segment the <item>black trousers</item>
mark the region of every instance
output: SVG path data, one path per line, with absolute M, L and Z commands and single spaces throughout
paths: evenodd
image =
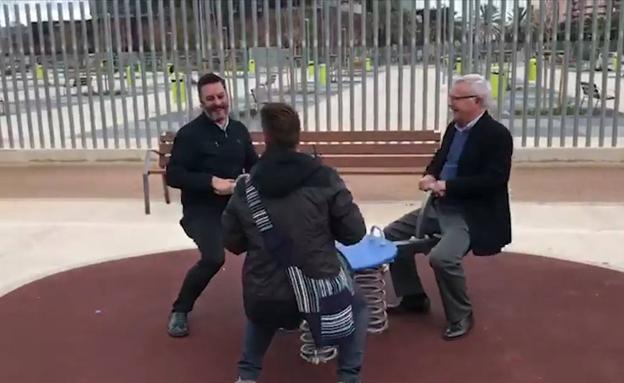
M 180 223 L 185 232 L 197 245 L 201 255 L 199 261 L 189 269 L 183 282 L 177 298 L 173 304 L 172 311 L 188 313 L 192 310 L 195 302 L 201 294 L 215 274 L 220 270 L 224 263 L 225 259 L 225 253 L 223 244 L 221 218 L 222 213 L 222 209 L 210 209 L 212 210 L 194 212 L 192 215 L 185 215 Z

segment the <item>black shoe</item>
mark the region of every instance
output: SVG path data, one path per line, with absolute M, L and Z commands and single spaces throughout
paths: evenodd
M 403 297 L 398 305 L 388 307 L 387 313 L 392 314 L 407 314 L 411 313 L 418 314 L 425 314 L 429 313 L 430 309 L 430 300 L 426 294 L 420 294 L 418 295 L 407 295 Z
M 453 340 L 464 336 L 468 334 L 472 328 L 474 323 L 473 314 L 471 313 L 463 319 L 458 322 L 449 325 L 445 330 L 443 334 L 443 339 L 448 340 Z
M 170 316 L 168 327 L 168 332 L 170 336 L 175 337 L 183 337 L 189 335 L 189 328 L 188 324 L 187 313 L 177 312 L 172 312 Z

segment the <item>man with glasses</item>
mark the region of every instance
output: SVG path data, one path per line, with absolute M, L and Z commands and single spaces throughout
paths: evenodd
M 511 225 L 508 190 L 513 148 L 513 141 L 508 129 L 490 116 L 487 110 L 491 102 L 491 86 L 481 75 L 471 74 L 456 78 L 449 95 L 449 106 L 453 113 L 453 120 L 446 130 L 440 148 L 426 169 L 419 183 L 419 190 L 431 192 L 433 197 L 431 215 L 426 216 L 423 222 L 442 235 L 440 240 L 429 253 L 429 262 L 434 271 L 448 323 L 442 335 L 446 341 L 465 336 L 473 327 L 473 310 L 467 291 L 462 259 L 471 249 L 474 255 L 493 255 L 499 253 L 503 247 L 511 242 Z M 430 301 L 422 286 L 416 267 L 413 250 L 403 246 L 391 268 L 392 281 L 397 295 L 402 301 L 396 306 L 389 309 L 390 313 L 428 313 L 430 306 Z M 387 238 L 395 241 L 408 239 L 415 234 L 416 224 L 420 211 L 416 209 L 387 226 L 384 231 Z

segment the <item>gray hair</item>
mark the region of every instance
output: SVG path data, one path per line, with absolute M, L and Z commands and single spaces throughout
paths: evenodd
M 484 109 L 488 109 L 494 106 L 491 94 L 491 85 L 482 75 L 478 74 L 465 74 L 467 75 L 460 76 L 454 79 L 453 86 L 459 83 L 468 83 L 472 91 L 479 99 L 481 104 Z

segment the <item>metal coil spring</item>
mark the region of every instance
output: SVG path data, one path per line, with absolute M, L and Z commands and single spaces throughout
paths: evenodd
M 317 365 L 321 363 L 325 363 L 337 357 L 338 353 L 337 348 L 332 346 L 317 348 L 314 341 L 307 322 L 303 321 L 300 326 L 301 333 L 300 338 L 303 344 L 300 349 L 300 357 L 310 363 Z
M 361 289 L 364 295 L 368 305 L 370 313 L 368 332 L 375 334 L 385 331 L 389 327 L 387 312 L 384 272 L 385 273 L 388 267 L 385 265 L 377 268 L 361 270 L 356 272 L 354 279 Z

